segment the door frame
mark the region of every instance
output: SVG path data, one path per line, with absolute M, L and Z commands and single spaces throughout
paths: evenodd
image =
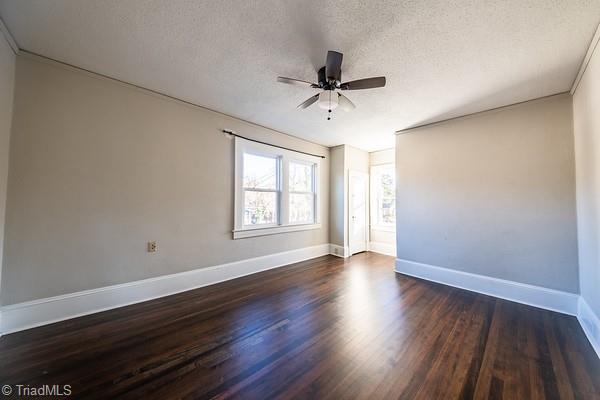
M 349 170 L 348 177 L 348 211 L 347 215 L 348 225 L 348 247 L 350 256 L 362 251 L 368 251 L 369 235 L 369 230 L 370 222 L 369 224 L 370 192 L 370 178 L 368 173 L 354 170 Z M 353 220 L 351 214 L 353 209 L 352 190 L 352 176 L 359 176 L 364 177 L 365 187 L 364 186 L 365 194 L 365 227 L 364 246 L 364 250 L 353 251 L 353 244 L 351 232 L 352 232 Z

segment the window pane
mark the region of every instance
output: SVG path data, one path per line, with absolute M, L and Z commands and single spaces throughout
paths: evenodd
M 276 190 L 277 188 L 277 159 L 275 158 L 254 155 L 245 153 L 244 156 L 243 171 L 244 175 L 243 180 L 243 184 L 245 188 L 269 189 Z
M 386 224 L 395 224 L 395 199 L 383 199 L 382 202 L 380 211 L 381 223 Z
M 262 192 L 250 191 L 246 190 L 244 198 L 245 202 L 244 207 L 244 225 L 250 225 L 273 224 L 277 222 L 277 192 Z
M 290 193 L 290 206 L 289 215 L 290 223 L 313 223 L 315 218 L 314 217 L 314 194 L 302 194 Z
M 376 223 L 379 225 L 394 225 L 396 212 L 395 207 L 395 170 L 394 165 L 381 165 L 373 168 L 373 182 L 377 199 L 375 204 L 377 205 L 376 214 Z
M 313 190 L 312 177 L 313 179 L 313 169 L 312 165 L 299 163 L 289 162 L 289 183 L 291 192 L 312 192 Z
M 381 174 L 381 180 L 382 196 L 384 197 L 391 198 L 395 197 L 394 172 L 389 170 L 384 170 Z

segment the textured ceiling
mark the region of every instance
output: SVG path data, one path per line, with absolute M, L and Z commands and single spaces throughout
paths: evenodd
M 0 14 L 21 48 L 177 97 L 218 111 L 326 145 L 347 143 L 370 151 L 393 146 L 393 131 L 409 127 L 569 90 L 600 19 L 600 0 L 507 0 L 373 1 L 362 0 L 299 1 L 265 0 L 212 1 L 72 0 L 0 0 Z M 343 80 L 385 75 L 389 84 L 385 88 L 345 93 L 358 107 L 352 112 L 335 111 L 332 121 L 326 121 L 326 112 L 315 106 L 301 112 L 295 106 L 315 93 L 314 89 L 286 85 L 275 82 L 278 75 L 315 81 L 317 69 L 323 65 L 327 49 L 344 52 Z

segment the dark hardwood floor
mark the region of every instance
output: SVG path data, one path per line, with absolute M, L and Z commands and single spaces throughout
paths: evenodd
M 346 260 L 328 256 L 156 300 L 0 337 L 0 384 L 23 384 L 33 387 L 45 384 L 69 384 L 75 398 L 218 398 L 405 399 L 544 399 L 600 398 L 600 363 L 575 318 L 393 273 L 393 258 L 366 252 Z

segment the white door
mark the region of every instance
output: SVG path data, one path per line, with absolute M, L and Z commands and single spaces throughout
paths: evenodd
M 367 236 L 368 190 L 368 174 L 355 171 L 349 171 L 349 245 L 350 255 L 367 250 Z

